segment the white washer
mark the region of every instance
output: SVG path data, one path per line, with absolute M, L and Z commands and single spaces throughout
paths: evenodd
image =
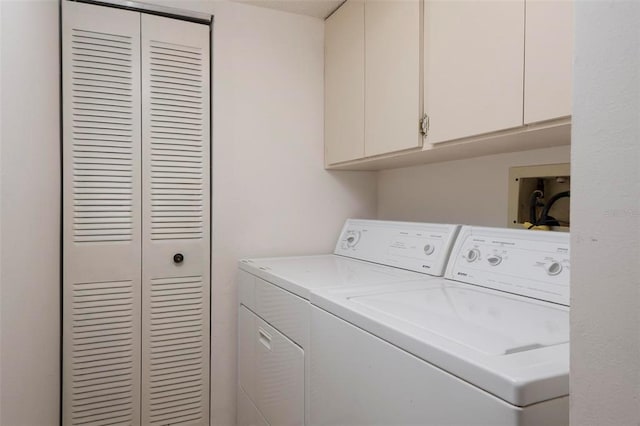
M 310 396 L 310 423 L 316 425 L 340 424 L 505 425 L 563 425 L 569 423 L 569 235 L 563 233 L 471 227 L 462 227 L 455 243 L 444 278 L 389 286 L 384 284 L 358 288 L 314 290 L 312 296 Z
M 355 220 L 349 219 L 344 225 L 333 254 L 324 255 L 243 260 L 239 263 L 238 281 L 239 309 L 238 369 L 239 373 L 237 418 L 239 426 L 254 425 L 295 425 L 308 424 L 310 331 L 311 306 L 308 300 L 312 291 L 324 288 L 351 288 L 374 285 L 393 285 L 409 282 L 424 282 L 443 275 L 459 226 L 417 223 Z

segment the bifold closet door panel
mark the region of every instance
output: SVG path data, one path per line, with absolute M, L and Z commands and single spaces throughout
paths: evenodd
M 141 156 L 140 61 L 140 13 L 64 1 L 62 29 L 63 81 L 63 394 L 63 425 L 84 425 L 139 424 L 140 379 L 141 255 Z
M 142 44 L 143 234 L 142 422 L 146 425 L 209 424 L 209 376 L 210 230 L 210 113 L 209 26 L 142 14 Z

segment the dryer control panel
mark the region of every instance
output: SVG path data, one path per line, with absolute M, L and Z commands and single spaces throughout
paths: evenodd
M 461 229 L 452 252 L 446 275 L 449 279 L 482 286 L 569 306 L 570 258 L 569 233 L 555 233 L 540 231 L 488 228 L 464 226 Z
M 335 254 L 437 276 L 443 276 L 455 238 L 460 227 L 456 225 L 384 221 L 347 219 L 334 250 Z

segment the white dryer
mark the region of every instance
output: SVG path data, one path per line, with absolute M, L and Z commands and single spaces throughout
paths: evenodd
M 258 425 L 295 425 L 308 424 L 310 331 L 311 306 L 308 300 L 311 292 L 318 289 L 339 288 L 343 289 L 375 285 L 393 285 L 409 282 L 423 282 L 443 275 L 459 226 L 434 224 L 357 220 L 349 219 L 345 224 L 339 237 L 333 254 L 310 256 L 252 259 L 240 261 L 238 274 L 239 316 L 238 335 L 238 409 L 237 418 L 239 426 Z
M 472 227 L 462 227 L 455 243 L 444 278 L 389 286 L 385 284 L 346 289 L 317 289 L 312 294 L 310 397 L 310 423 L 316 425 L 521 425 L 566 425 L 569 421 L 569 235 L 564 233 Z

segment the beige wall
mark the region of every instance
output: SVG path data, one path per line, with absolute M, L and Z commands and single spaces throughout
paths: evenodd
M 508 172 L 511 166 L 563 163 L 570 162 L 570 150 L 568 146 L 557 147 L 516 153 L 501 154 L 476 158 L 381 171 L 378 177 L 378 215 L 379 219 L 455 223 L 502 227 L 507 226 Z
M 228 425 L 234 420 L 236 371 L 236 287 L 234 282 L 237 258 L 244 257 L 330 252 L 345 217 L 352 216 L 374 218 L 376 213 L 376 174 L 354 172 L 330 173 L 323 170 L 323 24 L 320 20 L 243 5 L 215 2 L 214 60 L 213 211 L 214 221 L 212 278 L 212 404 L 213 424 Z
M 11 426 L 56 425 L 59 420 L 59 329 L 60 311 L 59 250 L 60 171 L 59 166 L 59 99 L 58 4 L 54 1 L 1 1 L 0 5 L 1 15 L 1 61 L 2 125 L 1 129 L 0 226 L 0 290 L 1 294 L 0 315 L 0 424 Z
M 573 147 L 572 152 L 572 239 L 571 380 L 571 424 L 577 426 L 640 425 L 640 105 L 640 2 L 609 1 L 575 2 L 575 38 Z
M 330 251 L 342 223 L 347 216 L 376 217 L 376 174 L 323 171 L 323 24 L 321 20 L 224 1 L 177 1 L 164 4 L 215 14 L 213 54 L 213 222 L 212 311 L 212 425 L 232 425 L 235 419 L 236 349 L 236 291 L 234 280 L 238 257 L 324 252 Z M 1 304 L 1 367 L 0 424 L 10 426 L 57 425 L 59 412 L 59 317 L 60 313 L 59 260 L 59 144 L 58 3 L 54 1 L 1 1 L 2 100 L 0 230 L 2 235 L 0 284 Z

